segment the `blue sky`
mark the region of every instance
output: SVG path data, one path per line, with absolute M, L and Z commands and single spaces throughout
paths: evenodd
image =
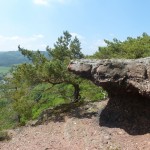
M 77 36 L 80 40 L 82 45 L 82 52 L 85 54 L 93 54 L 98 48 L 98 46 L 105 46 L 104 39 L 112 40 L 113 38 L 117 38 L 120 40 L 124 40 L 127 36 L 136 37 L 142 35 L 143 32 L 150 34 L 150 0 L 1 0 L 0 3 L 0 51 L 6 51 L 17 50 L 17 47 L 20 43 L 21 47 L 33 50 L 45 50 L 45 48 L 48 44 L 51 48 L 58 37 L 62 35 L 63 31 L 68 30 L 73 36 Z

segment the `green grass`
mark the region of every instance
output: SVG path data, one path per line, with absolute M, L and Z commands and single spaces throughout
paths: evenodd
M 73 98 L 73 87 L 70 85 L 60 84 L 62 85 L 57 85 L 52 88 L 49 88 L 53 86 L 52 85 L 43 83 L 44 84 L 40 84 L 35 87 L 31 91 L 28 95 L 24 95 L 18 99 L 14 101 L 6 100 L 8 99 L 3 96 L 5 96 L 2 90 L 0 92 L 1 97 L 0 98 L 0 131 L 6 129 L 12 128 L 18 125 L 23 125 L 31 119 L 37 119 L 41 113 L 45 110 L 50 108 L 54 108 L 62 104 L 67 104 L 70 103 Z M 80 85 L 80 89 L 81 89 L 80 93 L 82 98 L 80 102 L 97 101 L 104 99 L 107 95 L 106 92 L 102 90 L 102 88 L 96 86 L 88 81 L 84 80 Z M 17 115 L 18 113 L 21 118 L 20 123 L 17 121 L 19 121 Z M 16 93 L 16 91 L 15 90 L 15 95 Z M 21 94 L 19 93 L 17 93 L 17 94 Z
M 0 131 L 6 129 L 12 128 L 16 126 L 17 122 L 16 121 L 16 113 L 14 111 L 12 107 L 12 104 L 8 101 L 4 99 L 0 99 Z
M 11 67 L 4 67 L 0 66 L 0 73 L 4 74 L 9 72 L 10 68 Z

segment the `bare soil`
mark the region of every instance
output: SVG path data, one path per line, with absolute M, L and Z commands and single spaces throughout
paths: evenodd
M 123 129 L 119 128 L 111 128 L 104 126 L 100 126 L 99 123 L 98 113 L 96 114 L 92 112 L 96 111 L 100 108 L 103 108 L 107 103 L 107 101 L 100 102 L 96 102 L 88 107 L 86 105 L 83 110 L 92 115 L 84 115 L 80 117 L 65 115 L 64 120 L 50 121 L 46 123 L 34 127 L 30 126 L 18 128 L 8 132 L 12 135 L 12 140 L 0 142 L 0 150 L 150 150 L 150 133 L 146 133 L 142 135 L 131 135 Z M 98 107 L 96 109 L 92 107 Z M 75 112 L 78 113 L 80 112 Z

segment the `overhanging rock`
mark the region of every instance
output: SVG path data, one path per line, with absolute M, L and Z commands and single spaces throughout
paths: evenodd
M 108 93 L 110 99 L 106 107 L 101 114 L 100 121 L 100 125 L 105 125 L 111 127 L 120 127 L 124 129 L 131 134 L 142 134 L 150 132 L 150 57 L 147 58 L 135 59 L 111 59 L 97 60 L 83 59 L 79 60 L 71 61 L 68 67 L 68 70 L 76 74 L 88 79 L 92 81 L 97 85 L 103 87 Z
M 99 85 L 103 87 L 110 94 L 116 95 L 121 94 L 128 94 L 126 93 L 133 94 L 139 94 L 146 97 L 150 98 L 150 58 L 144 58 L 142 59 L 131 60 L 123 59 L 115 59 L 107 60 L 109 59 L 101 60 L 93 60 L 85 59 L 74 61 L 73 61 L 69 64 L 68 69 L 76 74 L 89 79 L 93 81 L 96 85 Z

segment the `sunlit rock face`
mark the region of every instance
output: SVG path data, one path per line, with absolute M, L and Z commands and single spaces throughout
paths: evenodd
M 100 119 L 100 124 L 114 127 L 118 126 L 123 128 L 127 131 L 132 134 L 142 134 L 150 131 L 150 57 L 144 58 L 133 60 L 135 59 L 110 59 L 96 60 L 84 59 L 72 61 L 70 63 L 68 66 L 68 70 L 82 77 L 90 80 L 97 85 L 103 87 L 108 93 L 110 99 L 106 108 L 102 111 Z
M 74 61 L 71 62 L 68 67 L 69 71 L 71 71 L 81 76 L 89 79 L 93 81 L 96 85 L 100 85 L 101 86 L 110 94 L 116 95 L 121 94 L 131 93 L 132 94 L 139 94 L 143 96 L 150 97 L 150 58 L 144 58 L 142 59 L 131 60 L 123 59 L 115 59 L 107 60 L 109 59 L 101 60 L 91 60 L 85 59 Z

